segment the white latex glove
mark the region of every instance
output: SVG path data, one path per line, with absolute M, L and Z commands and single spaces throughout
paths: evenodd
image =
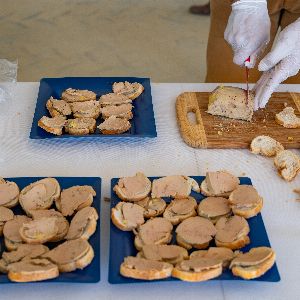
M 266 0 L 241 0 L 232 4 L 232 10 L 224 35 L 225 40 L 230 44 L 233 50 L 234 54 L 233 62 L 240 66 L 244 65 L 249 56 L 251 61 L 246 63 L 246 67 L 253 68 L 259 55 L 263 52 L 270 39 L 270 19 L 268 13 L 267 4 Z
M 258 67 L 259 71 L 265 71 L 253 89 L 256 95 L 255 98 L 255 111 L 259 108 L 264 108 L 275 89 L 279 86 L 279 84 L 288 78 L 288 77 L 296 75 L 299 71 L 300 67 L 300 17 L 298 20 L 288 26 L 279 34 L 278 39 L 272 51 L 267 54 L 261 61 Z

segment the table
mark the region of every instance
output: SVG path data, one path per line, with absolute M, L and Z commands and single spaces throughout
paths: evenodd
M 207 170 L 227 169 L 238 176 L 245 175 L 250 177 L 265 201 L 262 214 L 271 244 L 277 254 L 277 263 L 282 279 L 280 283 L 244 282 L 240 281 L 232 282 L 213 281 L 195 284 L 178 282 L 125 285 L 111 285 L 107 282 L 108 268 L 109 219 L 110 219 L 109 203 L 102 201 L 101 225 L 101 281 L 97 284 L 49 284 L 48 283 L 5 285 L 0 286 L 0 299 L 44 300 L 57 299 L 120 299 L 124 300 L 145 299 L 197 299 L 201 298 L 214 299 L 273 299 L 300 299 L 300 285 L 298 275 L 300 271 L 300 203 L 296 201 L 297 195 L 292 192 L 294 188 L 300 187 L 300 175 L 291 183 L 286 183 L 277 175 L 271 159 L 251 154 L 248 150 L 206 150 L 189 148 L 182 140 L 176 123 L 175 108 L 176 97 L 183 91 L 212 91 L 217 84 L 152 83 L 152 92 L 158 135 L 156 139 L 125 140 L 86 141 L 77 139 L 72 141 L 28 140 L 39 84 L 35 83 L 17 83 L 15 84 L 1 84 L 12 93 L 11 100 L 0 104 L 0 176 L 7 177 L 30 176 L 100 176 L 103 180 L 103 197 L 110 197 L 110 178 L 133 175 L 137 171 L 142 171 L 148 176 L 158 176 L 178 174 L 191 175 L 205 175 Z M 278 91 L 289 91 L 300 92 L 300 85 L 282 85 Z

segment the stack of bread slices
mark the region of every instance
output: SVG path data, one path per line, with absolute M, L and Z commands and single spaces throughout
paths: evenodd
M 98 214 L 95 208 L 91 206 L 93 202 L 93 198 L 96 194 L 92 186 L 75 186 L 62 190 L 58 181 L 54 178 L 47 178 L 34 182 L 20 190 L 17 184 L 12 181 L 7 181 L 1 178 L 0 183 L 0 235 L 3 235 L 6 249 L 2 254 L 0 261 L 0 272 L 6 273 L 11 281 L 23 282 L 38 281 L 56 278 L 62 272 L 71 272 L 77 269 L 83 269 L 91 263 L 94 257 L 94 251 L 88 240 L 96 230 Z M 23 210 L 24 214 L 15 215 L 11 208 L 20 205 Z
M 254 187 L 249 185 L 241 185 L 238 178 L 226 171 L 218 171 L 216 172 L 207 172 L 206 177 L 200 185 L 192 178 L 179 175 L 167 176 L 151 181 L 142 173 L 138 173 L 134 176 L 121 178 L 113 189 L 121 201 L 110 211 L 113 224 L 121 230 L 133 232 L 134 245 L 137 251 L 136 255 L 124 257 L 124 260 L 120 267 L 120 272 L 123 276 L 137 279 L 152 280 L 173 277 L 187 281 L 204 281 L 220 276 L 225 268 L 232 268 L 232 273 L 245 279 L 251 279 L 261 276 L 271 268 L 275 261 L 275 253 L 271 248 L 267 247 L 252 248 L 249 252 L 242 254 L 239 250 L 250 243 L 249 233 L 250 229 L 247 219 L 254 217 L 262 210 L 263 200 Z M 198 203 L 191 195 L 192 191 L 203 194 L 207 197 Z M 171 201 L 167 203 L 163 198 L 171 196 Z M 170 244 L 175 234 L 176 244 Z
M 97 127 L 102 134 L 119 134 L 128 131 L 131 127 L 129 120 L 133 118 L 133 108 L 132 101 L 141 95 L 144 89 L 140 83 L 130 83 L 126 81 L 124 82 L 115 82 L 112 87 L 113 92 L 103 95 L 97 101 L 97 96 L 95 92 L 87 90 L 82 90 L 71 88 L 66 89 L 62 94 L 60 99 L 55 99 L 51 97 L 47 101 L 46 106 L 51 117 L 43 116 L 38 122 L 38 126 L 51 133 L 57 135 L 62 135 L 64 131 L 72 135 L 87 135 L 95 132 L 96 128 L 96 121 L 101 115 L 103 122 Z

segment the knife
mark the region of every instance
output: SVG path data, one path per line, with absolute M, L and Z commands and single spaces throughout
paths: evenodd
M 246 63 L 249 62 L 250 64 L 250 58 L 249 56 L 245 62 L 246 78 L 247 93 L 246 98 L 247 103 L 248 105 L 249 91 L 249 68 L 248 68 Z

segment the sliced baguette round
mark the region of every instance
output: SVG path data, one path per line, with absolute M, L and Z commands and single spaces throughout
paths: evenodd
M 8 267 L 8 277 L 11 281 L 20 282 L 30 282 L 46 280 L 55 278 L 59 276 L 59 271 L 57 266 L 46 259 L 29 259 L 31 260 L 26 260 L 10 264 Z
M 109 117 L 97 127 L 101 132 L 103 134 L 112 134 L 110 135 L 116 134 L 120 134 L 126 132 L 131 128 L 131 124 L 127 119 L 118 117 L 113 115 Z
M 237 189 L 232 192 L 229 197 L 229 202 L 232 210 L 234 214 L 243 217 L 247 219 L 257 215 L 262 209 L 263 205 L 263 200 L 262 198 L 254 187 L 250 185 L 240 185 Z
M 132 203 L 124 202 L 119 202 L 111 211 L 111 219 L 114 225 L 123 231 L 130 231 L 136 228 L 145 222 L 144 217 L 144 209 L 140 206 L 136 204 Z
M 189 198 L 180 199 L 176 199 L 172 200 L 170 204 L 168 205 L 163 214 L 163 217 L 170 221 L 173 225 L 176 225 L 186 219 L 197 215 L 196 210 L 197 204 L 196 200 L 192 197 L 187 197 Z
M 216 225 L 217 232 L 215 238 L 215 243 L 217 247 L 225 247 L 234 250 L 239 249 L 245 246 L 250 243 L 250 239 L 248 236 L 250 229 L 247 221 L 245 218 L 235 215 L 227 218 L 225 217 L 220 218 Z
M 191 217 L 183 221 L 177 226 L 176 231 L 176 238 L 177 242 L 180 246 L 184 247 L 188 250 L 192 248 L 203 249 L 208 247 L 209 243 L 213 238 L 217 232 L 215 227 L 211 221 L 203 217 L 195 216 L 196 217 Z
M 65 131 L 70 134 L 73 135 L 87 135 L 95 132 L 96 128 L 96 120 L 93 118 L 85 117 L 81 117 L 83 118 L 68 119 L 66 122 L 65 127 Z
M 51 96 L 46 103 L 46 106 L 51 116 L 51 117 L 62 116 L 66 116 L 71 115 L 72 112 L 70 106 L 67 102 L 63 100 L 59 100 L 55 99 Z
M 275 252 L 271 248 L 265 247 L 256 247 L 258 248 L 253 248 L 247 253 L 239 253 L 236 258 L 232 260 L 230 267 L 232 271 L 232 273 L 236 276 L 242 277 L 244 279 L 252 279 L 257 278 L 261 276 L 266 273 L 270 269 L 271 269 L 275 262 L 276 256 Z
M 123 118 L 128 120 L 133 118 L 133 114 L 132 111 L 133 107 L 132 104 L 128 103 L 127 104 L 115 105 L 106 106 L 102 108 L 101 109 L 102 118 L 105 119 L 106 119 L 112 116 L 115 116 L 119 118 Z
M 138 227 L 135 233 L 136 234 L 134 242 L 135 246 L 137 250 L 141 250 L 144 245 L 148 245 L 153 244 L 157 245 L 166 244 L 170 243 L 172 236 L 172 232 L 173 226 L 170 221 L 169 221 L 164 218 L 158 217 L 153 219 L 149 219 L 146 223 L 143 224 Z
M 36 220 L 46 217 L 48 218 L 53 217 L 56 219 L 56 224 L 58 227 L 58 231 L 56 235 L 50 240 L 48 241 L 52 242 L 55 242 L 63 240 L 68 232 L 69 228 L 69 223 L 67 219 L 59 212 L 53 209 L 49 209 L 51 210 L 31 210 L 30 212 L 32 216 L 33 219 Z
M 275 121 L 280 125 L 281 125 L 286 128 L 299 128 L 300 126 L 300 118 L 295 115 L 294 108 L 290 107 L 285 107 L 281 112 L 275 115 Z
M 132 102 L 132 100 L 128 98 L 128 97 L 121 94 L 111 93 L 107 93 L 109 94 L 102 95 L 99 100 L 99 103 L 101 107 L 109 106 L 114 105 L 131 104 Z
M 69 103 L 76 102 L 80 102 L 92 100 L 96 100 L 96 95 L 94 92 L 87 90 L 83 90 L 71 88 L 67 88 L 62 94 L 62 99 Z
M 27 215 L 31 215 L 30 210 L 39 210 L 43 209 L 44 210 L 50 208 L 54 201 L 58 199 L 60 195 L 60 186 L 58 182 L 55 178 L 46 178 L 32 183 L 21 190 L 19 200 L 20 204 Z
M 133 201 L 133 202 L 141 200 L 147 197 L 151 190 L 151 182 L 143 173 L 139 172 L 134 176 L 130 177 L 126 177 L 120 178 L 117 184 L 118 185 L 115 185 L 113 189 L 116 193 L 118 197 L 124 201 Z
M 69 230 L 65 238 L 65 239 L 70 240 L 78 239 L 79 238 L 88 240 L 91 236 L 95 233 L 97 225 L 97 221 L 99 217 L 97 212 L 95 208 L 93 207 L 85 207 L 77 212 L 73 218 L 70 225 Z
M 0 185 L 0 192 L 1 196 L 0 201 L 0 206 L 6 207 L 9 208 L 15 207 L 18 203 L 19 201 L 19 197 L 20 191 L 18 185 L 14 182 L 5 181 L 5 180 L 1 178 Z
M 168 263 L 141 258 L 129 256 L 124 258 L 124 262 L 120 265 L 120 274 L 125 277 L 147 280 L 154 280 L 166 278 L 170 277 L 173 269 L 173 265 Z
M 300 158 L 296 154 L 291 151 L 287 150 L 283 150 L 283 151 L 277 153 L 274 160 L 274 164 L 278 170 L 279 173 L 281 177 L 287 181 L 291 181 L 296 177 L 300 170 Z
M 134 202 L 144 208 L 144 217 L 147 218 L 151 218 L 159 216 L 164 212 L 167 205 L 165 201 L 161 198 L 155 198 L 147 197 L 141 200 L 136 202 Z
M 172 276 L 181 280 L 185 281 L 194 282 L 198 282 L 205 281 L 210 279 L 215 278 L 222 274 L 222 261 L 218 259 L 212 258 L 190 258 L 189 260 L 185 260 L 179 263 L 175 267 L 172 272 Z
M 91 101 L 77 102 L 73 102 L 70 104 L 73 114 L 74 117 L 77 118 L 91 118 L 96 119 L 99 117 L 100 113 L 100 106 L 98 101 L 94 100 L 89 100 Z
M 124 82 L 115 82 L 113 85 L 113 92 L 117 94 L 121 94 L 133 100 L 140 96 L 144 90 L 144 88 L 142 84 L 136 82 L 132 83 L 126 81 Z
M 284 147 L 279 142 L 272 138 L 268 136 L 261 135 L 254 138 L 251 143 L 250 148 L 251 152 L 254 154 L 258 154 L 269 157 L 275 156 L 280 151 L 284 150 Z
M 205 180 L 201 183 L 201 193 L 206 196 L 224 197 L 228 197 L 231 192 L 235 189 L 237 188 L 240 183 L 239 179 L 238 178 L 227 171 L 218 171 L 216 172 L 207 172 Z
M 96 193 L 92 187 L 87 185 L 83 185 L 85 186 L 73 186 L 62 191 L 60 196 L 57 200 L 56 198 L 55 204 L 57 208 L 62 214 L 64 216 L 69 216 L 73 215 L 75 211 L 78 211 L 83 208 L 89 206 L 93 203 L 93 197 L 96 196 Z
M 63 129 L 66 123 L 66 119 L 65 116 L 62 116 L 61 115 L 51 118 L 44 116 L 38 121 L 38 126 L 45 130 L 46 131 L 55 135 L 62 135 L 63 131 Z
M 56 218 L 54 217 L 44 217 L 39 219 L 30 221 L 23 224 L 20 229 L 19 232 L 22 239 L 25 243 L 32 244 L 42 244 L 47 242 L 54 238 L 57 234 L 59 229 L 56 223 Z
M 77 269 L 83 269 L 89 265 L 92 261 L 94 257 L 94 253 L 93 249 L 87 240 L 81 239 L 74 240 L 69 240 L 59 245 L 43 255 L 42 257 L 46 258 L 58 266 L 60 272 L 71 272 Z

